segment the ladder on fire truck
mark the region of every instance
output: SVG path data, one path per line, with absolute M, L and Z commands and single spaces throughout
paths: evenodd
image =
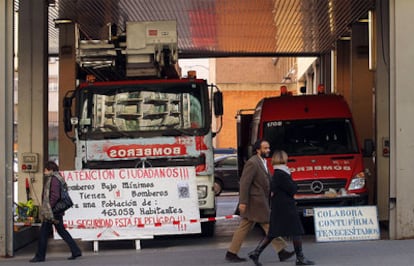
M 78 78 L 82 80 L 86 80 L 86 75 L 93 75 L 99 81 L 121 80 L 141 78 L 178 78 L 181 76 L 178 66 L 178 51 L 176 21 L 154 21 L 150 22 L 126 22 L 125 30 L 119 34 L 113 35 L 118 29 L 113 25 L 108 25 L 108 38 L 100 40 L 93 40 L 85 38 L 82 34 L 80 26 L 76 24 L 76 60 L 78 67 Z

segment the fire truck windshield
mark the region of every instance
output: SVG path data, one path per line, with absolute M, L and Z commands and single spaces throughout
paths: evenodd
M 271 121 L 263 123 L 263 138 L 269 141 L 272 151 L 279 149 L 285 150 L 291 156 L 295 156 L 341 154 L 358 153 L 358 148 L 351 121 L 348 119 L 314 119 L 310 120 L 276 121 Z
M 133 137 L 135 133 L 143 134 L 147 133 L 163 135 L 171 135 L 198 134 L 197 132 L 206 130 L 209 124 L 207 115 L 209 108 L 208 93 L 207 89 L 203 90 L 203 86 L 199 86 L 199 90 L 194 90 L 194 86 L 192 87 L 185 83 L 172 86 L 166 83 L 161 83 L 157 85 L 114 86 L 108 87 L 88 87 L 82 90 L 80 97 L 80 102 L 79 111 L 80 115 L 79 124 L 80 128 L 79 133 L 91 137 L 95 134 L 95 138 L 101 136 L 106 138 L 111 137 L 129 136 Z

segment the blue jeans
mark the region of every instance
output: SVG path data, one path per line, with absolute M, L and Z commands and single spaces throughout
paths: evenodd
M 48 221 L 43 221 L 40 228 L 40 232 L 38 245 L 38 249 L 35 256 L 37 258 L 43 260 L 45 259 L 49 236 L 52 229 L 53 224 L 57 232 L 66 243 L 69 247 L 73 256 L 79 256 L 81 253 L 81 251 L 77 244 L 73 239 L 69 233 L 64 227 L 63 220 L 63 215 L 55 215 L 55 219 L 59 222 L 55 223 Z

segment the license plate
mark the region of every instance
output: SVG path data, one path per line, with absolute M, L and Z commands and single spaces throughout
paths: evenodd
M 309 217 L 314 216 L 314 212 L 313 208 L 311 209 L 304 209 L 303 212 L 303 216 L 305 217 Z

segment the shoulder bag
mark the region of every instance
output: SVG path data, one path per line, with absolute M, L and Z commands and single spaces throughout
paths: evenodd
M 59 201 L 56 203 L 52 210 L 54 214 L 57 214 L 62 213 L 73 206 L 74 205 L 72 200 L 68 192 L 68 190 L 66 182 L 59 176 L 54 176 L 57 177 L 60 182 L 61 194 Z

